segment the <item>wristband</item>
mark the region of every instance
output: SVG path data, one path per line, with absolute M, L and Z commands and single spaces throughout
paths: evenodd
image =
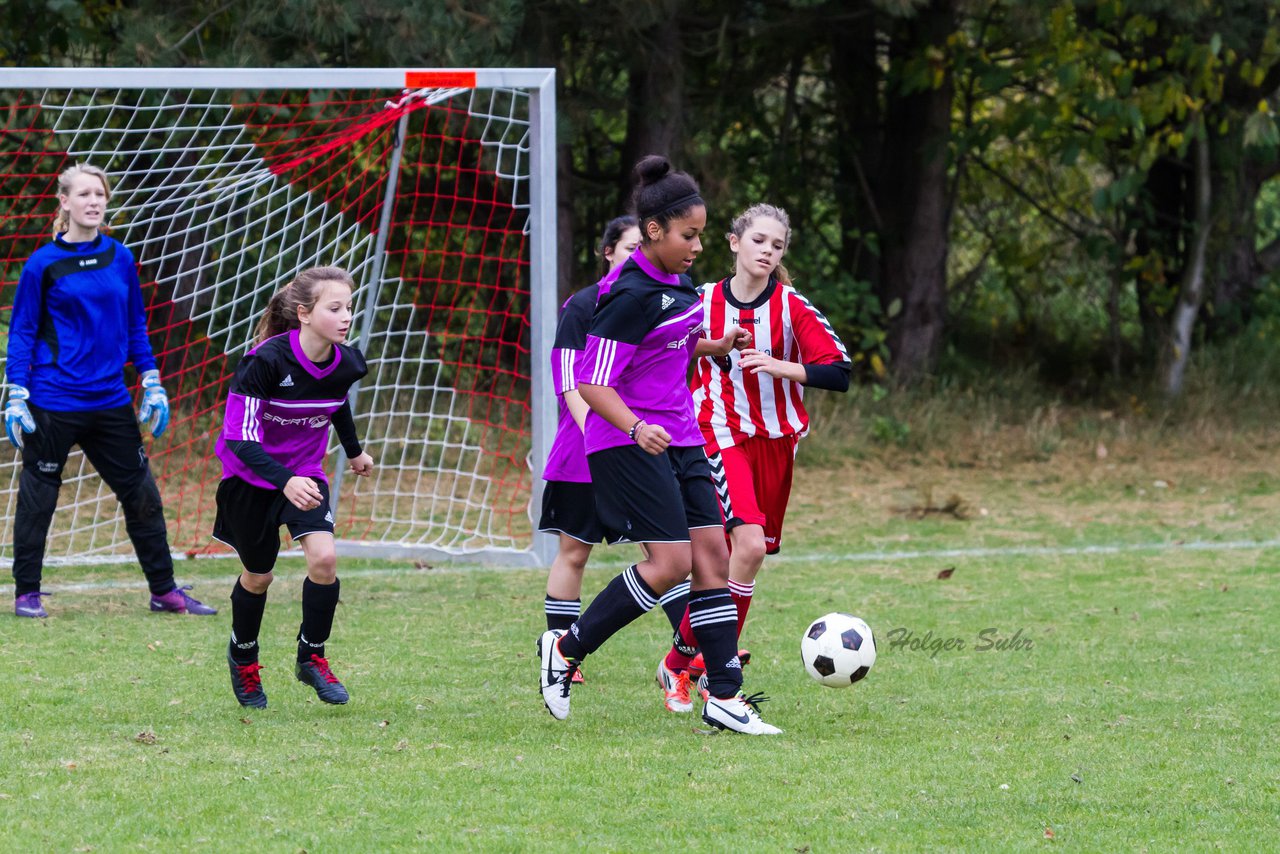
M 645 423 L 643 419 L 638 419 L 632 426 L 628 432 L 628 435 L 631 441 L 635 442 L 638 431 L 641 425 Z

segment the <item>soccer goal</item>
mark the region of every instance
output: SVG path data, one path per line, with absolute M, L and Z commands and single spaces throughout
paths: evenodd
M 548 362 L 556 311 L 554 70 L 546 69 L 57 69 L 6 69 L 0 79 L 0 310 L 4 335 L 22 264 L 35 248 L 50 238 L 58 172 L 77 161 L 101 165 L 113 179 L 111 230 L 139 259 L 151 339 L 174 410 L 168 432 L 148 448 L 164 500 L 172 548 L 190 557 L 228 552 L 209 538 L 220 468 L 213 452 L 229 381 L 270 295 L 302 268 L 331 263 L 351 270 L 358 284 L 351 340 L 367 354 L 371 373 L 352 394 L 358 431 L 378 465 L 372 479 L 345 476 L 341 448 L 333 441 L 331 477 L 341 553 L 428 561 L 455 558 L 533 566 L 549 560 L 552 544 L 530 522 L 554 425 Z M 47 551 L 50 563 L 112 562 L 132 553 L 117 502 L 78 450 L 69 461 Z M 0 454 L 0 558 L 10 559 L 20 460 L 6 443 Z

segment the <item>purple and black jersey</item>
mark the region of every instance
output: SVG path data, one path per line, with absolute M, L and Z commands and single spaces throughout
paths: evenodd
M 596 283 L 580 290 L 565 301 L 560 312 L 551 358 L 553 389 L 557 397 L 558 411 L 557 429 L 543 474 L 543 480 L 582 483 L 589 483 L 591 479 L 586 457 L 583 433 L 574 419 L 564 399 L 564 393 L 577 388 L 576 369 L 586 347 L 588 330 L 591 325 L 598 297 L 602 290 L 607 292 L 622 270 L 620 265 Z
M 340 344 L 334 347 L 332 360 L 322 365 L 312 362 L 301 349 L 298 329 L 265 340 L 244 357 L 231 380 L 223 427 L 216 444 L 216 453 L 223 465 L 223 478 L 236 477 L 261 488 L 280 489 L 289 478 L 282 473 L 268 480 L 262 467 L 251 466 L 227 444 L 256 443 L 274 463 L 286 469 L 289 475 L 326 479 L 323 462 L 327 450 L 330 424 L 337 417 L 350 422 L 350 410 L 346 400 L 350 387 L 368 373 L 363 355 L 356 348 Z M 348 438 L 342 442 L 349 456 L 358 456 L 359 448 L 347 448 Z
M 687 276 L 660 273 L 641 252 L 636 252 L 620 268 L 618 277 L 607 290 L 602 283 L 597 309 L 588 333 L 586 350 L 576 368 L 576 383 L 613 387 L 638 418 L 667 429 L 673 447 L 700 447 L 705 444 L 695 418 L 691 394 L 687 382 L 689 366 L 703 326 L 701 295 Z M 593 411 L 585 421 L 585 446 L 587 454 L 632 443 L 626 432 L 612 425 Z

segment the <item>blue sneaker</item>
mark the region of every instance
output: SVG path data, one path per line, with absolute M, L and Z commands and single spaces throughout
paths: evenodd
M 165 612 L 196 615 L 213 615 L 217 613 L 216 609 L 206 605 L 186 593 L 192 586 L 186 586 L 176 588 L 168 593 L 161 595 L 152 594 L 150 601 L 150 610 L 154 612 Z
M 38 591 L 20 595 L 15 598 L 14 616 L 32 618 L 47 618 L 48 614 L 41 604 L 40 599 L 51 594 Z
M 349 695 L 345 688 L 332 672 L 326 659 L 312 653 L 309 661 L 296 663 L 295 675 L 299 681 L 311 686 L 323 702 L 331 704 L 346 704 L 349 700 Z

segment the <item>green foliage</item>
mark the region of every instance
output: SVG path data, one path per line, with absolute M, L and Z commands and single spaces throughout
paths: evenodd
M 156 0 L 13 0 L 0 13 L 0 63 L 72 62 L 129 65 L 556 66 L 559 73 L 560 195 L 572 262 L 567 281 L 578 285 L 599 275 L 594 249 L 603 224 L 626 207 L 630 165 L 653 140 L 673 139 L 668 154 L 701 181 L 711 214 L 700 278 L 716 278 L 731 268 L 720 234 L 734 212 L 760 200 L 788 208 L 797 236 L 790 260 L 798 281 L 867 361 L 887 357 L 883 331 L 888 321 L 923 322 L 899 315 L 908 301 L 881 306 L 881 246 L 894 244 L 911 225 L 909 204 L 920 188 L 891 186 L 881 166 L 902 141 L 884 138 L 896 105 L 951 81 L 956 95 L 947 153 L 951 162 L 948 336 L 984 325 L 1092 345 L 1105 339 L 1114 356 L 1137 353 L 1139 370 L 1151 371 L 1150 345 L 1163 336 L 1191 241 L 1190 148 L 1195 139 L 1208 139 L 1214 150 L 1215 206 L 1209 269 L 1210 302 L 1218 317 L 1248 318 L 1257 290 L 1233 262 L 1241 241 L 1252 247 L 1249 196 L 1264 181 L 1236 181 L 1238 174 L 1267 178 L 1280 168 L 1280 131 L 1272 97 L 1280 84 L 1280 10 L 1269 0 L 1037 0 L 948 5 L 916 0 L 776 0 L 742 3 L 715 0 L 691 10 L 670 2 L 643 4 L 541 0 L 311 2 L 161 3 Z M 955 16 L 955 32 L 941 44 L 904 37 L 943 8 Z M 645 89 L 654 69 L 671 70 L 666 90 Z

